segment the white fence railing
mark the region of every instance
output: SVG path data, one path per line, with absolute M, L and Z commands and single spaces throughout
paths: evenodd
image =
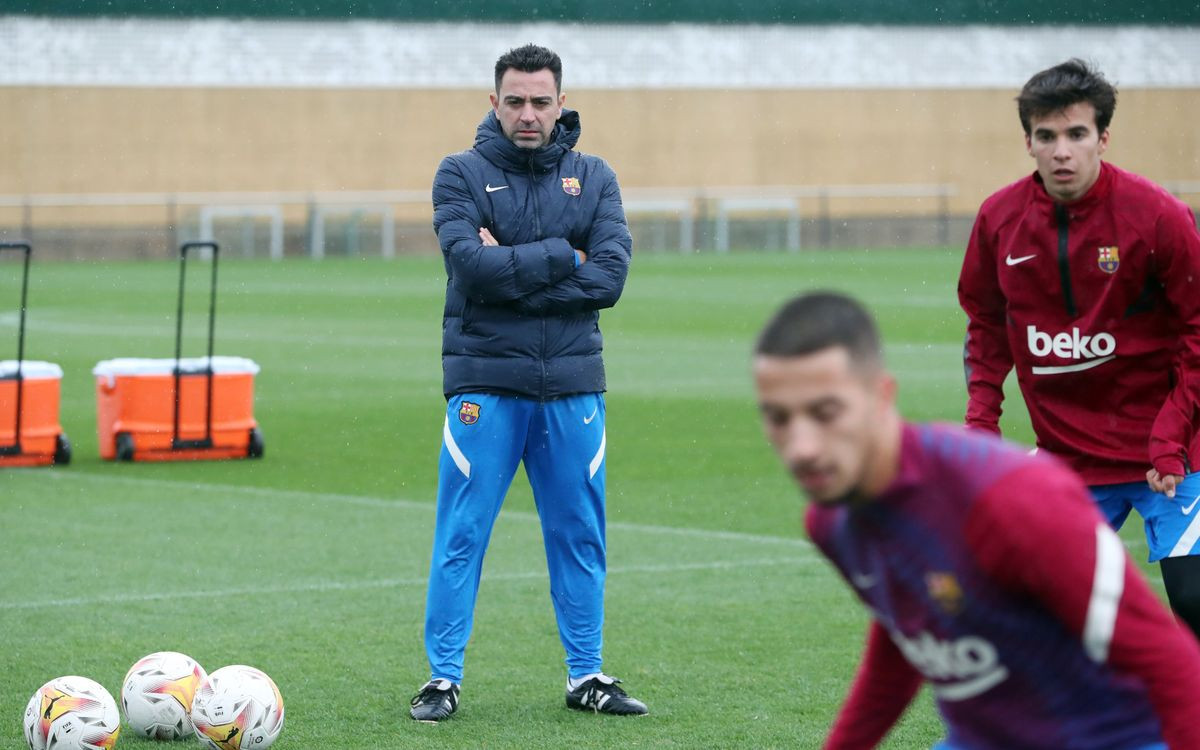
M 437 252 L 431 226 L 431 199 L 429 190 L 390 191 L 326 191 L 137 193 L 0 195 L 0 239 L 26 238 L 63 256 L 113 255 L 160 255 L 189 240 L 219 241 L 234 254 L 263 255 L 276 259 L 295 254 L 320 259 L 331 253 L 375 254 L 390 258 L 401 252 Z M 910 244 L 947 244 L 960 241 L 964 223 L 969 227 L 970 216 L 951 216 L 951 199 L 958 194 L 955 185 L 932 183 L 684 188 L 629 188 L 623 191 L 624 207 L 639 248 L 726 252 L 747 247 L 770 247 L 794 252 L 806 247 L 831 247 L 854 239 L 843 230 L 854 221 L 860 224 L 918 222 L 922 229 Z M 1200 180 L 1164 182 L 1166 188 L 1197 206 Z M 907 244 L 898 230 L 892 244 Z M 142 248 L 137 252 L 127 252 L 130 243 Z
M 958 193 L 955 186 L 947 184 L 862 184 L 854 185 L 718 187 L 681 190 L 633 188 L 624 192 L 625 210 L 631 222 L 639 215 L 670 214 L 680 223 L 680 250 L 686 252 L 698 250 L 695 231 L 698 223 L 711 223 L 711 248 L 717 252 L 729 252 L 734 245 L 731 227 L 738 221 L 772 220 L 782 226 L 782 247 L 797 252 L 802 246 L 802 226 L 812 224 L 818 236 L 808 246 L 828 246 L 832 243 L 834 218 L 850 214 L 870 214 L 870 204 L 883 200 L 905 203 L 900 215 L 930 219 L 936 222 L 936 242 L 944 245 L 948 240 L 950 216 L 950 199 Z
M 0 195 L 0 226 L 5 226 L 2 211 L 19 212 L 19 219 L 7 221 L 8 232 L 34 238 L 51 227 L 60 229 L 75 227 L 98 235 L 122 227 L 138 227 L 147 232 L 156 227 L 163 233 L 164 241 L 170 248 L 188 240 L 214 241 L 224 224 L 227 231 L 231 223 L 234 244 L 258 243 L 260 224 L 265 224 L 267 255 L 275 260 L 285 256 L 285 236 L 289 224 L 303 224 L 303 250 L 314 259 L 326 256 L 330 217 L 360 223 L 366 218 L 378 226 L 380 256 L 393 257 L 397 250 L 396 232 L 397 212 L 430 205 L 430 191 L 337 191 L 303 192 L 276 192 L 105 193 Z M 120 211 L 120 216 L 97 216 L 97 211 Z

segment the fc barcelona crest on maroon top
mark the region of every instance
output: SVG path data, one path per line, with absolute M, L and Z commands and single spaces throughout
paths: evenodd
M 577 196 L 581 194 L 581 183 L 577 177 L 569 177 L 565 178 L 561 178 L 563 192 L 573 196 Z
M 1119 248 L 1115 246 L 1109 247 L 1100 247 L 1098 250 L 1098 264 L 1101 270 L 1111 274 L 1117 270 L 1119 265 Z
M 461 422 L 466 425 L 472 425 L 478 421 L 480 414 L 480 405 L 475 403 L 464 401 L 461 406 L 458 415 Z
M 953 573 L 932 571 L 925 574 L 925 579 L 929 596 L 947 614 L 957 614 L 963 607 L 964 594 Z

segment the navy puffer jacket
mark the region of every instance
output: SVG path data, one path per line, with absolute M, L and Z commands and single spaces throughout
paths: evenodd
M 633 248 L 614 172 L 601 158 L 572 151 L 581 133 L 578 113 L 564 108 L 550 143 L 536 150 L 518 148 L 503 133 L 495 115 L 490 111 L 478 128 L 474 148 L 446 157 L 439 166 L 433 185 L 434 222 L 448 275 L 443 325 L 443 389 L 446 396 L 471 391 L 510 394 L 543 400 L 606 389 L 598 311 L 615 304 L 623 289 Z M 479 228 L 486 226 L 501 246 L 483 246 Z M 576 265 L 575 248 L 587 253 L 587 262 Z

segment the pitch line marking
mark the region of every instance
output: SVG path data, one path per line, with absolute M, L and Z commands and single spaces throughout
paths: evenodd
M 276 343 L 314 344 L 345 347 L 378 346 L 382 341 L 391 344 L 404 341 L 404 334 L 382 333 L 377 336 L 348 336 L 294 333 L 290 332 L 268 334 L 249 331 L 239 331 L 224 335 L 223 339 L 234 342 L 251 341 L 267 341 Z M 111 338 L 126 340 L 133 334 L 144 338 L 169 339 L 173 335 L 160 326 L 144 325 L 123 325 L 116 329 L 109 325 L 59 321 L 42 318 L 26 322 L 28 330 L 83 336 Z M 10 318 L 0 313 L 0 326 L 16 328 L 18 321 L 15 316 Z
M 289 585 L 133 594 L 116 594 L 66 598 L 38 601 L 0 601 L 0 611 L 149 602 L 259 595 L 353 591 L 381 588 L 424 587 L 428 582 L 427 576 L 418 578 L 372 579 L 356 581 L 313 581 Z M 802 566 L 816 561 L 811 557 L 778 557 L 776 558 L 734 561 L 717 561 L 663 565 L 643 565 L 611 567 L 607 570 L 608 575 L 659 574 L 709 570 L 728 570 L 752 567 L 770 567 L 790 564 Z M 510 582 L 548 579 L 547 571 L 513 573 L 483 574 L 482 582 Z
M 401 498 L 390 499 L 370 496 L 283 489 L 138 477 L 113 476 L 87 472 L 40 469 L 39 473 L 57 480 L 70 479 L 136 484 L 174 489 L 192 489 L 207 492 L 247 495 L 315 502 L 341 503 L 376 508 L 389 508 L 435 512 L 435 503 Z M 613 521 L 606 524 L 609 530 L 668 535 L 760 544 L 773 544 L 808 549 L 812 548 L 811 543 L 803 539 L 754 534 L 743 532 L 725 531 Z M 525 522 L 538 521 L 537 514 L 525 511 L 510 510 L 501 512 L 499 519 Z

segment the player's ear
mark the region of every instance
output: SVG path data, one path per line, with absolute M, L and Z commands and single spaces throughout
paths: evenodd
M 497 93 L 489 93 L 489 100 L 494 111 L 498 111 L 499 98 Z
M 1032 139 L 1030 134 L 1026 133 L 1024 138 L 1027 152 L 1029 156 L 1033 157 L 1032 144 Z
M 898 390 L 898 383 L 895 377 L 889 372 L 884 371 L 879 374 L 879 381 L 878 390 L 880 398 L 880 405 L 886 408 L 895 407 Z
M 1110 134 L 1110 130 L 1106 128 L 1104 131 L 1099 134 L 1098 141 L 1098 151 L 1101 155 L 1105 152 L 1109 144 Z
M 559 119 L 562 115 L 562 110 L 565 104 L 566 97 L 566 93 L 560 93 L 558 99 L 558 115 Z

